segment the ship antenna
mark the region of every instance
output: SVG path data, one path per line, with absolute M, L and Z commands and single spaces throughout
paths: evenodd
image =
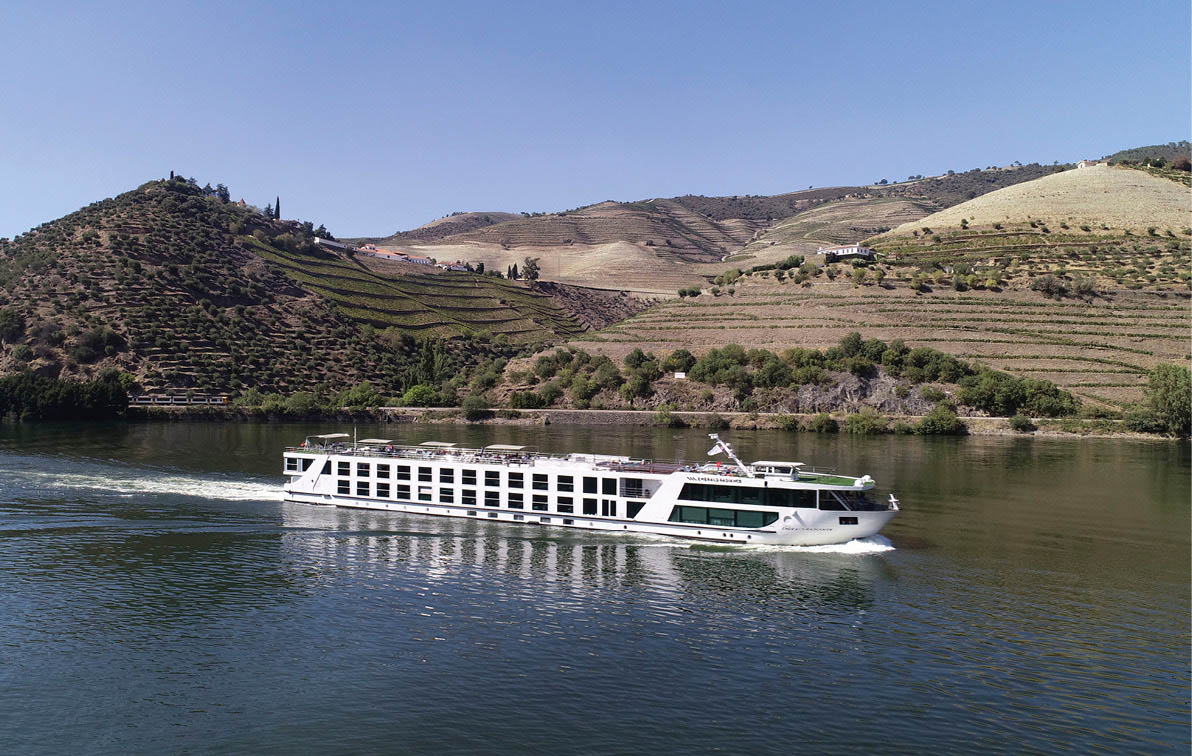
M 752 478 L 757 475 L 739 459 L 732 449 L 730 444 L 720 439 L 719 434 L 708 434 L 711 439 L 715 440 L 716 444 L 713 449 L 709 451 L 709 455 L 713 455 L 723 451 L 734 461 L 744 476 Z

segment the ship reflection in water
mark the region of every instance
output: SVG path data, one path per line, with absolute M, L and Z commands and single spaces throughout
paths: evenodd
M 880 535 L 869 544 L 846 544 L 836 549 L 784 547 L 724 547 L 693 544 L 682 540 L 629 534 L 606 535 L 548 527 L 531 528 L 521 525 L 286 504 L 282 509 L 284 527 L 290 529 L 282 547 L 289 557 L 314 573 L 329 578 L 350 574 L 353 579 L 388 581 L 399 570 L 403 580 L 411 580 L 410 570 L 429 588 L 485 579 L 518 581 L 524 590 L 536 587 L 546 594 L 570 593 L 579 596 L 597 591 L 636 590 L 662 595 L 678 603 L 668 609 L 676 611 L 684 597 L 708 601 L 782 603 L 787 610 L 805 608 L 818 613 L 850 613 L 872 607 L 877 584 L 895 579 L 893 568 L 879 554 L 892 548 Z

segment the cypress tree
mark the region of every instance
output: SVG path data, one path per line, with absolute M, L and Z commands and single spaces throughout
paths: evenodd
M 281 219 L 280 208 L 280 200 L 279 195 L 276 199 L 274 207 L 274 214 L 277 219 Z

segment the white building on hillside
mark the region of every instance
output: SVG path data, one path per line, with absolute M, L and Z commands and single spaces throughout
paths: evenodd
M 820 247 L 817 253 L 825 256 L 825 262 L 830 263 L 840 259 L 857 258 L 867 259 L 871 260 L 875 258 L 875 251 L 870 248 L 864 247 L 859 244 L 852 244 L 832 247 Z

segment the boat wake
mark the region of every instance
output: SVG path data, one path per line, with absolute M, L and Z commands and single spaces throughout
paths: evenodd
M 857 539 L 839 544 L 809 546 L 743 545 L 742 549 L 750 551 L 794 553 L 813 553 L 862 555 L 883 553 L 896 550 L 891 541 L 883 535 L 876 535 Z
M 241 480 L 225 480 L 173 474 L 155 474 L 144 471 L 123 471 L 111 470 L 100 473 L 81 473 L 25 471 L 18 476 L 27 484 L 43 491 L 93 491 L 128 497 L 146 494 L 170 494 L 215 500 L 238 501 L 280 501 L 282 497 L 281 485 Z

